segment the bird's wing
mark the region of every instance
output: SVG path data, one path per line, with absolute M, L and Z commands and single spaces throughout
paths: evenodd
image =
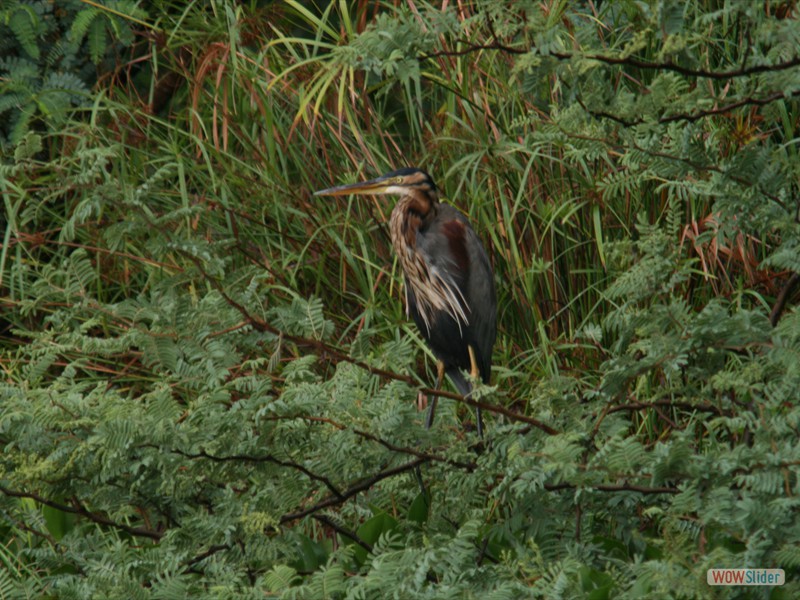
M 453 207 L 446 204 L 438 204 L 438 213 L 427 229 L 421 229 L 418 236 L 417 250 L 427 261 L 432 279 L 435 273 L 451 291 L 450 297 L 457 301 L 466 318 L 463 323 L 467 328 L 462 334 L 476 350 L 481 374 L 488 380 L 492 347 L 496 337 L 496 294 L 493 274 L 488 256 L 480 240 L 464 215 Z M 448 311 L 455 318 L 452 311 Z
M 417 237 L 417 253 L 425 263 L 429 277 L 429 284 L 434 288 L 435 294 L 426 294 L 427 298 L 436 310 L 441 310 L 449 314 L 458 324 L 460 328 L 469 324 L 469 303 L 465 293 L 469 270 L 469 257 L 466 243 L 468 226 L 463 216 L 452 208 L 455 214 L 441 213 L 426 227 L 420 228 Z M 417 290 L 417 297 L 422 296 L 424 292 Z

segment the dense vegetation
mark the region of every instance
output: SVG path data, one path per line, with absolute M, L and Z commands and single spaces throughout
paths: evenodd
M 4 206 L 0 260 L 0 598 L 628 598 L 797 598 L 800 594 L 800 318 L 796 285 L 800 271 L 800 16 L 794 2 L 659 1 L 301 2 L 36 2 L 0 1 L 0 188 Z M 487 447 L 476 453 L 469 401 L 444 389 L 435 426 L 426 432 L 417 398 L 436 378 L 433 360 L 404 314 L 400 272 L 390 250 L 386 226 L 391 200 L 314 198 L 311 191 L 409 165 L 428 169 L 451 201 L 469 215 L 491 256 L 499 292 L 499 332 L 492 386 L 480 386 L 471 400 L 486 403 Z M 710 567 L 772 567 L 786 570 L 787 584 L 779 588 L 711 588 L 705 582 Z

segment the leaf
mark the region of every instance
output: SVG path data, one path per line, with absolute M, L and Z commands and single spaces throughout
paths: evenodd
M 99 9 L 91 6 L 85 6 L 76 14 L 72 22 L 69 33 L 70 38 L 75 45 L 79 45 L 87 34 L 91 25 L 96 21 L 101 19 L 101 14 Z
M 581 583 L 585 596 L 589 600 L 608 600 L 614 587 L 614 582 L 609 574 L 587 567 L 582 567 L 579 571 L 580 575 Z
M 8 21 L 8 25 L 14 34 L 18 42 L 28 55 L 35 60 L 38 60 L 40 56 L 40 50 L 37 41 L 37 31 L 40 25 L 38 16 L 32 7 L 19 3 Z
M 430 498 L 428 494 L 420 492 L 413 500 L 409 508 L 408 515 L 408 519 L 420 524 L 425 523 L 429 518 Z
M 357 529 L 356 533 L 359 538 L 371 546 L 376 544 L 379 540 L 380 536 L 393 530 L 398 526 L 397 520 L 384 511 L 380 511 L 372 517 L 368 519 Z M 367 551 L 361 545 L 356 545 L 354 541 L 349 539 L 344 539 L 343 542 L 348 545 L 352 545 L 355 559 L 358 564 L 362 564 L 366 561 L 367 555 Z
M 101 18 L 95 18 L 89 26 L 87 33 L 89 52 L 92 60 L 96 65 L 100 63 L 107 49 L 107 36 L 105 19 Z
M 67 513 L 52 507 L 44 505 L 41 510 L 46 523 L 47 529 L 56 541 L 60 541 L 67 533 L 73 529 L 75 522 L 75 518 L 73 514 Z
M 43 147 L 41 136 L 33 133 L 28 133 L 17 145 L 14 152 L 14 161 L 19 162 L 32 158 L 38 153 L 42 151 Z
M 307 572 L 315 571 L 325 564 L 328 558 L 328 554 L 319 542 L 313 540 L 305 535 L 301 534 L 298 536 L 299 546 L 299 555 L 294 564 L 298 571 Z
M 300 580 L 295 569 L 285 565 L 276 565 L 263 576 L 269 592 L 279 592 L 287 590 L 297 584 Z

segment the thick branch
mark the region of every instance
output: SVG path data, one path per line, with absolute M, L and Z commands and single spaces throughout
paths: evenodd
M 791 295 L 798 283 L 800 283 L 800 274 L 794 272 L 780 291 L 770 315 L 770 322 L 773 327 L 775 327 L 780 319 L 781 316 Z

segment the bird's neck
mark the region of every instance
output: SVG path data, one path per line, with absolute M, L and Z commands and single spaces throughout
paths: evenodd
M 390 229 L 392 244 L 400 260 L 402 266 L 406 271 L 410 262 L 413 262 L 416 251 L 417 234 L 420 228 L 425 221 L 433 216 L 435 209 L 435 201 L 426 194 L 413 190 L 409 194 L 400 198 L 392 212 L 390 219 Z
M 405 275 L 406 283 L 413 293 L 417 310 L 425 324 L 429 335 L 436 308 L 440 308 L 443 302 L 434 294 L 431 282 L 432 273 L 426 260 L 417 250 L 417 238 L 420 230 L 428 222 L 435 218 L 437 210 L 437 200 L 422 193 L 417 192 L 402 197 L 395 206 L 390 219 L 390 231 L 393 246 Z M 410 290 L 406 289 L 406 314 L 410 312 L 408 294 Z

